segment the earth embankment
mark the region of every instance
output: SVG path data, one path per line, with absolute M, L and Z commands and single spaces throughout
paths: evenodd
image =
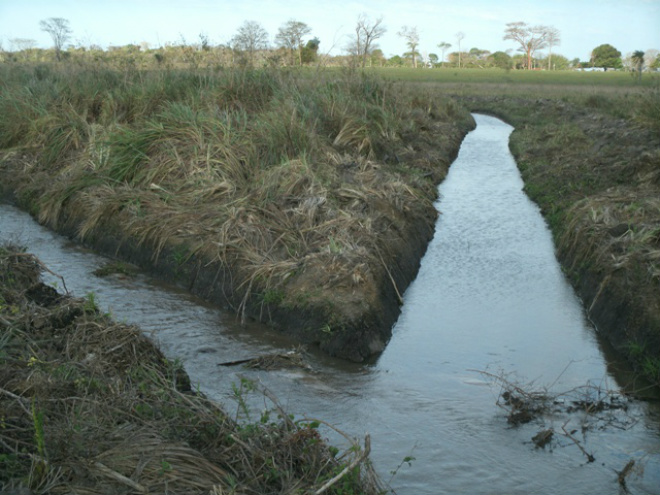
M 236 313 L 238 319 L 253 318 L 278 327 L 303 343 L 316 344 L 330 354 L 359 362 L 381 351 L 390 337 L 405 287 L 413 280 L 434 229 L 436 186 L 443 178 L 473 120 L 466 111 L 434 89 L 385 82 L 364 74 L 340 73 L 308 75 L 279 71 L 160 72 L 128 75 L 109 69 L 91 71 L 29 66 L 7 69 L 1 120 L 3 157 L 0 167 L 3 192 L 47 226 L 110 255 L 134 262 Z

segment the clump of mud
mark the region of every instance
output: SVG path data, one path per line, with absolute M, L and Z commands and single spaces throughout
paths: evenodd
M 332 487 L 340 482 L 354 493 L 380 493 L 380 485 L 368 462 L 368 440 L 364 449 L 354 443 L 340 460 L 337 449 L 326 444 L 319 430 L 320 422 L 294 421 L 274 401 L 275 419 L 247 423 L 227 414 L 221 407 L 191 390 L 190 381 L 180 365 L 169 360 L 134 326 L 118 323 L 98 310 L 93 298 L 73 298 L 41 283 L 40 274 L 45 268 L 38 259 L 11 246 L 0 248 L 0 415 L 3 424 L 0 439 L 0 493 L 77 493 L 94 494 L 127 493 L 291 493 L 294 489 L 314 494 Z

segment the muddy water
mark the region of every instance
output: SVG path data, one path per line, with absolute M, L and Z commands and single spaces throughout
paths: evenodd
M 437 233 L 424 258 L 419 276 L 406 292 L 404 308 L 385 352 L 370 365 L 349 364 L 311 353 L 312 372 L 287 370 L 269 372 L 218 366 L 222 362 L 289 350 L 295 343 L 258 325 L 240 328 L 232 318 L 177 289 L 159 284 L 147 277 L 98 279 L 90 273 L 106 261 L 41 228 L 25 214 L 9 206 L 0 206 L 0 238 L 20 242 L 66 280 L 67 288 L 78 296 L 93 292 L 101 305 L 120 319 L 138 324 L 172 357 L 181 359 L 198 387 L 235 411 L 230 385 L 242 376 L 262 381 L 291 412 L 324 419 L 356 437 L 371 433 L 374 463 L 385 480 L 397 471 L 390 483 L 399 495 L 454 493 L 491 494 L 620 493 L 616 473 L 632 458 L 645 469 L 628 477 L 628 492 L 660 494 L 660 411 L 655 403 L 632 402 L 628 410 L 588 417 L 560 411 L 514 429 L 507 424 L 505 411 L 495 404 L 501 389 L 479 370 L 506 377 L 530 388 L 560 392 L 589 383 L 613 389 L 621 385 L 581 307 L 555 260 L 551 236 L 537 208 L 524 196 L 521 179 L 506 144 L 512 128 L 497 119 L 476 115 L 478 126 L 467 138 L 440 191 Z M 541 429 L 553 427 L 558 433 L 565 426 L 597 461 L 590 463 L 571 440 L 560 434 L 546 449 L 536 449 L 530 439 Z M 265 401 L 256 399 L 252 403 L 256 419 Z M 397 468 L 407 455 L 415 460 Z

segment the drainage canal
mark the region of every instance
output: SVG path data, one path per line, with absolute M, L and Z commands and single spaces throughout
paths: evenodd
M 140 325 L 173 358 L 180 358 L 199 389 L 233 409 L 231 386 L 243 377 L 261 381 L 290 412 L 323 419 L 356 437 L 371 433 L 373 461 L 384 480 L 388 480 L 399 495 L 451 493 L 493 494 L 620 493 L 617 474 L 632 458 L 642 470 L 633 471 L 626 480 L 629 494 L 660 494 L 660 409 L 655 402 L 627 402 L 627 409 L 607 408 L 592 414 L 571 406 L 573 399 L 603 397 L 622 385 L 573 291 L 554 258 L 552 238 L 536 206 L 522 193 L 522 181 L 507 145 L 511 127 L 494 118 L 476 115 L 478 127 L 466 137 L 459 155 L 442 185 L 437 205 L 441 215 L 418 276 L 405 294 L 403 310 L 385 352 L 373 363 L 362 365 L 338 361 L 312 352 L 309 369 L 264 370 L 222 366 L 218 363 L 291 350 L 294 343 L 277 333 L 260 326 L 239 327 L 233 318 L 185 293 L 142 276 L 132 279 L 94 277 L 91 272 L 107 261 L 40 227 L 26 214 L 10 206 L 0 204 L 0 238 L 21 243 L 64 279 L 69 290 L 79 297 L 93 291 L 99 304 L 119 319 Z M 499 397 L 509 383 L 529 393 L 546 390 L 551 397 L 568 391 L 528 422 L 514 426 L 509 421 L 512 406 Z M 550 429 L 555 435 L 541 448 L 531 438 Z M 256 414 L 265 401 L 255 400 Z

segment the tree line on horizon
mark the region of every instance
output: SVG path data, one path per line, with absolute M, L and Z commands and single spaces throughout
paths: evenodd
M 258 21 L 245 21 L 228 43 L 212 46 L 207 35 L 200 33 L 198 41 L 189 43 L 182 37 L 177 41 L 154 49 L 147 43 L 110 46 L 105 50 L 98 46 L 75 46 L 70 43 L 73 32 L 67 19 L 51 18 L 40 21 L 40 29 L 48 34 L 54 43 L 52 49 L 39 49 L 33 39 L 15 38 L 9 40 L 13 50 L 5 51 L 0 40 L 0 61 L 28 61 L 41 62 L 54 59 L 58 61 L 74 58 L 90 58 L 94 60 L 117 61 L 137 67 L 153 65 L 173 67 L 186 66 L 197 68 L 204 66 L 239 66 L 244 67 L 324 65 L 370 67 L 425 67 L 527 69 L 563 70 L 579 68 L 624 69 L 639 72 L 660 69 L 660 52 L 656 49 L 638 50 L 624 57 L 619 50 L 607 43 L 594 47 L 589 60 L 569 59 L 552 51 L 561 43 L 560 31 L 551 26 L 531 26 L 524 22 L 513 22 L 506 24 L 503 39 L 516 43 L 518 53 L 511 55 L 512 50 L 492 52 L 475 47 L 466 50 L 460 45 L 467 35 L 460 31 L 454 35 L 457 50 L 447 53 L 454 45 L 444 40 L 436 45 L 442 55 L 420 51 L 420 36 L 416 27 L 403 26 L 396 34 L 403 40 L 407 49 L 404 53 L 387 58 L 376 43 L 387 31 L 382 18 L 372 19 L 361 13 L 344 49 L 344 54 L 331 56 L 320 51 L 321 40 L 312 35 L 312 29 L 303 22 L 291 18 L 279 28 L 271 46 L 269 34 Z

